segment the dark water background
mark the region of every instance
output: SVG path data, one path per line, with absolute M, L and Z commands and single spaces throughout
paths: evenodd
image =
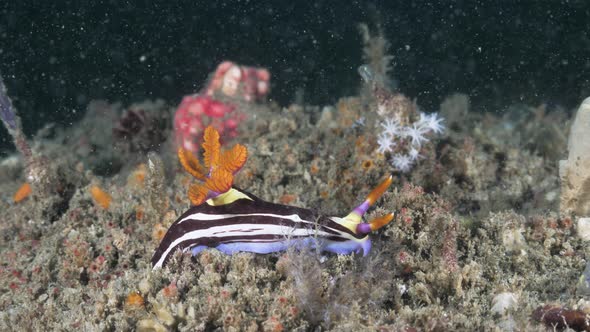
M 590 1 L 442 1 L 438 2 L 392 1 L 375 2 L 359 1 L 151 1 L 0 1 L 0 71 L 22 117 L 27 133 L 32 133 L 48 121 L 69 125 L 82 115 L 88 101 L 101 98 L 128 103 L 149 98 L 162 98 L 175 105 L 183 96 L 201 88 L 206 77 L 220 61 L 228 59 L 244 64 L 268 67 L 272 74 L 272 98 L 284 106 L 293 101 L 297 89 L 303 89 L 306 102 L 319 105 L 332 103 L 342 96 L 356 94 L 360 80 L 355 69 L 361 64 L 361 40 L 357 26 L 361 22 L 374 22 L 375 15 L 380 18 L 394 57 L 394 75 L 401 91 L 412 97 L 427 111 L 434 111 L 445 96 L 453 92 L 469 93 L 477 110 L 499 111 L 514 103 L 562 105 L 571 109 L 590 93 Z M 0 128 L 0 151 L 12 148 L 7 132 Z

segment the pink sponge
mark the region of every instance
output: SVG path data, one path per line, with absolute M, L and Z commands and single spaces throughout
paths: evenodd
M 175 114 L 174 125 L 177 145 L 182 147 L 187 150 L 194 152 L 198 151 L 203 130 L 210 124 L 219 132 L 221 137 L 228 138 L 237 136 L 237 125 L 246 118 L 242 112 L 236 112 L 236 106 L 215 100 L 210 96 L 196 95 L 189 95 L 184 97 Z
M 268 94 L 270 85 L 270 74 L 268 70 L 264 68 L 249 67 L 236 64 L 230 61 L 223 61 L 216 69 L 208 86 L 205 91 L 207 95 L 213 95 L 220 92 L 227 97 L 232 97 L 241 98 L 246 101 L 252 101 L 260 99 Z
M 260 100 L 269 93 L 270 73 L 266 69 L 238 65 L 230 61 L 225 61 L 218 65 L 207 86 L 202 93 L 185 96 L 175 113 L 174 126 L 177 146 L 193 152 L 198 151 L 204 129 L 211 124 L 219 132 L 222 141 L 237 136 L 237 127 L 246 117 L 245 113 L 237 109 L 235 105 L 215 99 L 229 100 L 243 106 L 245 102 L 251 102 Z

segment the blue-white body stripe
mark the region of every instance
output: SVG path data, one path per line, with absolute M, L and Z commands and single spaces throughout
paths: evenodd
M 216 206 L 206 203 L 193 207 L 183 214 L 169 229 L 152 259 L 153 269 L 163 267 L 177 250 L 184 252 L 191 250 L 193 256 L 206 248 L 215 248 L 227 254 L 239 252 L 250 252 L 264 254 L 285 250 L 290 247 L 299 248 L 303 246 L 340 254 L 348 254 L 354 252 L 368 254 L 371 247 L 370 238 L 365 234 L 360 236 L 341 224 L 342 218 L 321 216 L 307 209 L 265 202 L 248 193 L 240 192 L 245 198 L 237 199 L 226 204 Z

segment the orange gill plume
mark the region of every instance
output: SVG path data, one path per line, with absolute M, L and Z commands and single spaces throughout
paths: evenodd
M 202 145 L 203 151 L 203 165 L 191 152 L 180 147 L 178 150 L 178 157 L 180 162 L 185 170 L 200 182 L 191 184 L 188 191 L 188 195 L 193 205 L 199 205 L 203 203 L 208 199 L 228 191 L 231 187 L 233 183 L 233 176 L 245 163 L 247 159 L 247 149 L 244 145 L 237 144 L 232 148 L 222 152 L 218 131 L 209 125 L 204 132 L 204 141 Z

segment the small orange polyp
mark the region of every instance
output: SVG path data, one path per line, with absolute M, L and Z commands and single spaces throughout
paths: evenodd
M 29 196 L 31 194 L 32 190 L 30 184 L 26 183 L 24 183 L 16 192 L 13 197 L 13 202 L 17 203 L 23 200 Z
M 127 297 L 125 301 L 125 307 L 128 309 L 133 309 L 131 310 L 143 308 L 145 302 L 143 297 L 140 293 L 136 292 L 130 292 Z
M 136 169 L 128 176 L 127 181 L 127 185 L 130 186 L 138 188 L 143 188 L 145 184 L 145 181 L 147 173 L 147 167 L 145 164 L 141 164 L 136 167 Z
M 157 223 L 154 227 L 153 231 L 152 232 L 152 238 L 157 241 L 160 242 L 164 237 L 167 231 L 167 228 L 162 225 L 161 223 Z
M 104 191 L 99 187 L 97 185 L 93 185 L 90 189 L 90 192 L 92 196 L 95 203 L 96 204 L 105 209 L 108 209 L 110 205 L 112 199 L 110 195 Z

